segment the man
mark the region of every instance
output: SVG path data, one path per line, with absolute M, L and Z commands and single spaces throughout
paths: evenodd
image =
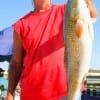
M 21 85 L 21 94 L 20 99 L 23 100 L 64 100 L 67 92 L 66 79 L 66 75 L 64 65 L 64 53 L 63 34 L 63 19 L 64 15 L 65 5 L 52 5 L 52 4 L 51 0 L 33 0 L 35 9 L 27 14 L 27 15 L 18 20 L 13 26 L 14 28 L 14 51 L 10 65 L 9 70 L 9 78 L 8 91 L 7 95 L 6 100 L 13 100 L 13 96 L 16 86 L 20 79 Z

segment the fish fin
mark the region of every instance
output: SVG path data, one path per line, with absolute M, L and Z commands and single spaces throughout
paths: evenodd
M 82 80 L 82 84 L 84 84 L 85 81 L 88 74 L 88 72 L 86 72 Z
M 93 27 L 92 23 L 89 23 L 88 26 L 88 28 L 90 36 L 91 39 L 94 40 L 94 34 Z
M 84 30 L 82 21 L 81 20 L 77 20 L 76 27 L 76 35 L 79 39 L 81 37 Z

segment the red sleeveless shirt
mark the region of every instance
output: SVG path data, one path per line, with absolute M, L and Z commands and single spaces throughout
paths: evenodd
M 67 90 L 66 83 L 66 77 L 64 65 L 64 53 L 63 34 L 63 23 L 64 15 L 65 5 L 53 5 L 50 9 L 45 12 L 39 13 L 30 12 L 25 16 L 20 19 L 15 23 L 14 24 L 14 29 L 20 36 L 22 40 L 22 44 L 24 49 L 25 49 L 26 54 L 24 58 L 23 71 L 22 70 L 21 85 L 21 100 L 58 100 L 58 98 L 66 95 L 66 88 Z

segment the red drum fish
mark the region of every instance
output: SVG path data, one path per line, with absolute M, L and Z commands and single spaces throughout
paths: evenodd
M 92 44 L 94 36 L 93 27 L 89 10 L 87 7 L 85 0 L 68 0 L 67 5 L 65 12 L 64 21 L 64 36 L 65 54 L 65 65 L 67 70 L 68 84 L 68 93 L 67 100 L 79 100 L 79 95 L 82 83 L 83 80 L 87 73 L 89 69 L 91 57 L 92 51 Z

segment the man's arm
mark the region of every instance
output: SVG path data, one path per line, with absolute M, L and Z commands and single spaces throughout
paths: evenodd
M 85 0 L 88 7 L 89 8 L 92 20 L 94 20 L 95 22 L 96 18 L 97 20 L 98 14 L 97 10 L 92 0 Z
M 13 98 L 14 92 L 19 81 L 21 75 L 23 60 L 23 50 L 22 46 L 21 39 L 17 33 L 15 31 L 13 36 L 14 40 L 14 49 L 13 54 L 9 68 L 8 73 L 8 90 L 6 100 L 13 100 Z

